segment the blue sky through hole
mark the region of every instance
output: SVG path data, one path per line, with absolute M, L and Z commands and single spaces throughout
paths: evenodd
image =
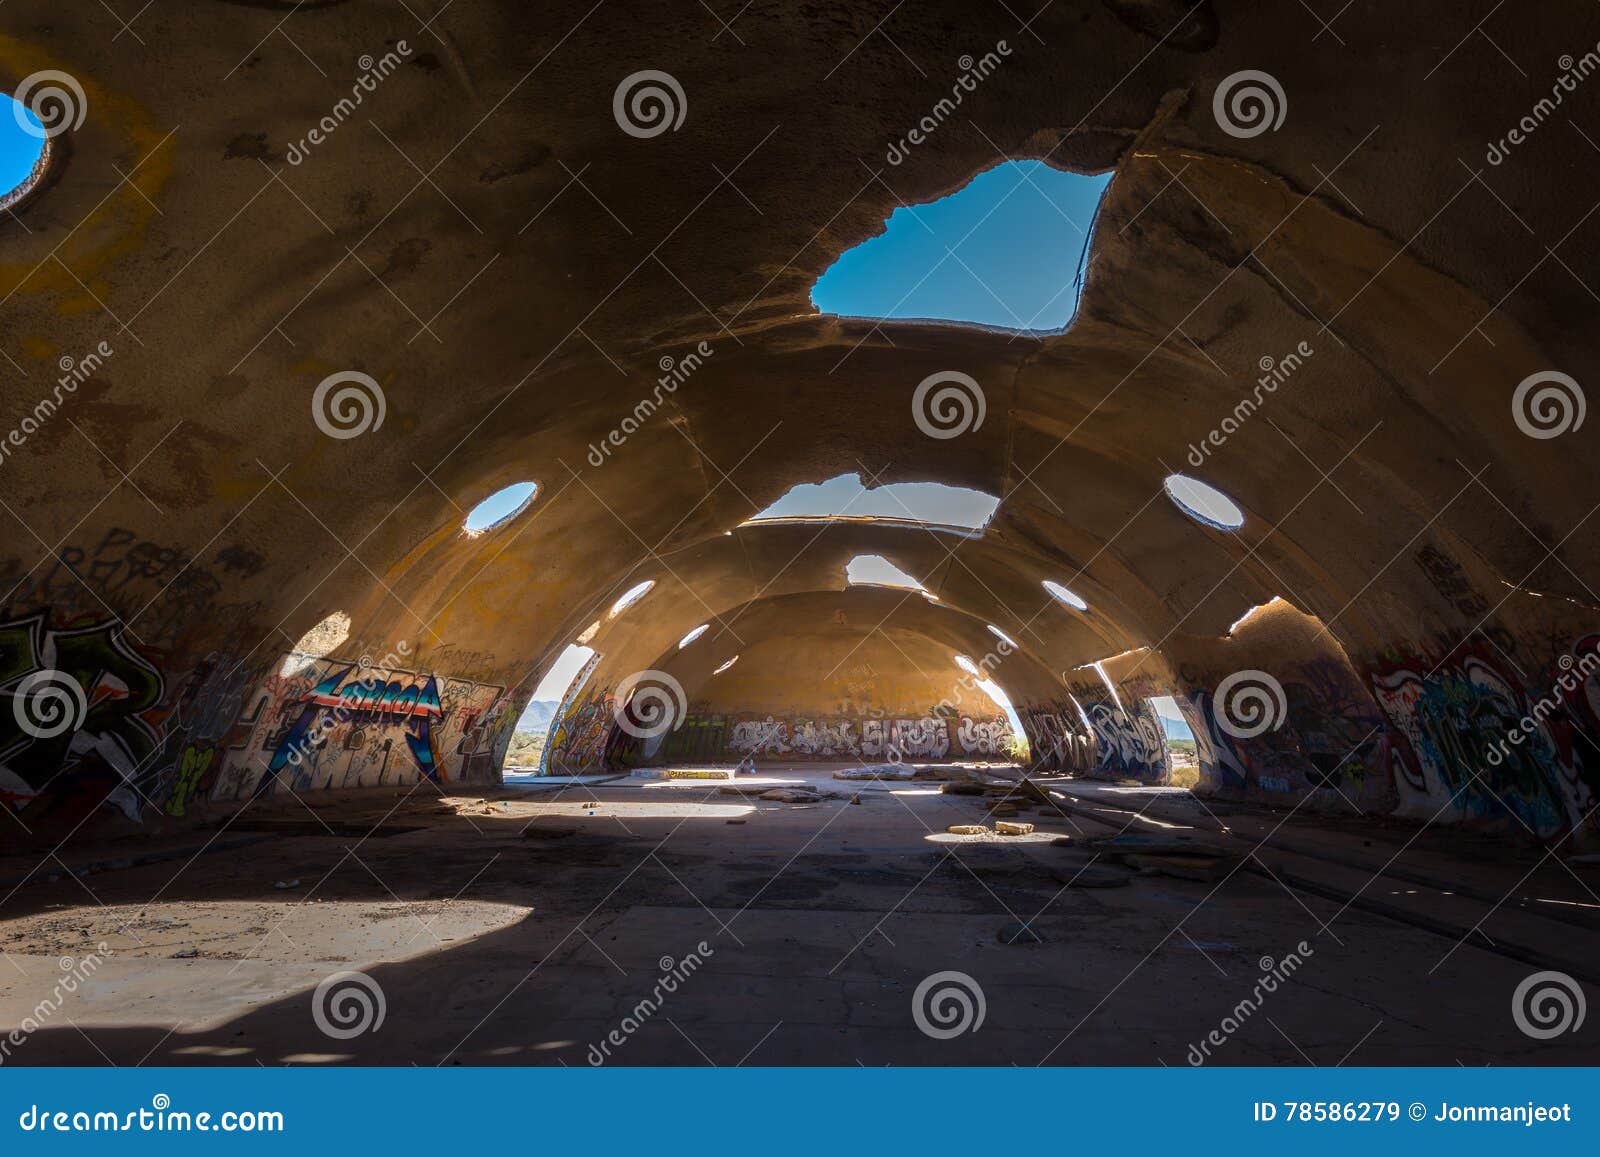
M 813 302 L 824 312 L 850 316 L 939 319 L 1018 329 L 1060 329 L 1074 316 L 1081 288 L 1077 280 L 1094 213 L 1111 174 L 1087 176 L 1055 170 L 1039 160 L 1008 162 L 981 173 L 959 191 L 933 203 L 895 209 L 884 232 L 842 255 L 821 277 L 812 291 Z
M 921 521 L 973 529 L 982 528 L 999 505 L 999 499 L 975 490 L 931 482 L 888 483 L 868 491 L 857 474 L 844 474 L 816 484 L 804 483 L 795 486 L 779 500 L 748 520 L 754 522 L 783 518 L 828 517 L 885 518 Z
M 34 115 L 7 95 L 0 110 L 0 196 L 7 194 L 19 186 L 28 178 L 43 148 L 42 126 Z M 38 129 L 41 135 L 36 136 L 24 130 L 17 118 L 19 114 Z
M 475 533 L 499 523 L 517 512 L 530 501 L 538 488 L 534 482 L 521 482 L 501 489 L 482 501 L 470 511 L 465 521 L 465 528 L 470 532 Z

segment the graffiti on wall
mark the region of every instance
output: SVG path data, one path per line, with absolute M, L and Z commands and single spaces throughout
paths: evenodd
M 1572 708 L 1580 706 L 1577 694 L 1542 697 L 1529 691 L 1517 674 L 1491 650 L 1469 642 L 1431 664 L 1420 656 L 1398 657 L 1373 669 L 1373 692 L 1398 737 L 1397 784 L 1400 794 L 1399 814 L 1456 821 L 1504 821 L 1512 817 L 1537 835 L 1548 836 L 1568 830 L 1593 807 L 1596 787 L 1591 744 L 1572 742 Z M 1552 710 L 1536 707 L 1540 699 L 1559 705 Z M 1501 744 L 1511 734 L 1520 736 L 1516 743 Z
M 350 661 L 301 656 L 308 661 L 292 674 L 275 673 L 262 680 L 248 721 L 249 731 L 235 746 L 223 748 L 224 770 L 215 777 L 214 799 L 241 799 L 278 790 L 310 791 L 330 788 L 491 781 L 510 737 L 511 712 L 503 687 L 411 671 L 360 666 Z
M 1147 701 L 1136 701 L 1131 710 L 1112 703 L 1094 702 L 1086 704 L 1085 708 L 1098 740 L 1097 771 L 1102 775 L 1132 778 L 1151 783 L 1165 782 L 1170 776 L 1170 765 L 1164 731 L 1158 717 Z
M 0 713 L 0 802 L 19 810 L 47 794 L 55 800 L 72 799 L 80 812 L 104 802 L 136 820 L 161 740 L 161 707 L 166 685 L 158 667 L 135 646 L 118 620 L 102 618 L 51 630 L 46 611 L 0 622 L 0 687 L 6 706 Z
M 962 716 L 947 720 L 938 716 L 894 718 L 861 717 L 845 718 L 736 718 L 690 714 L 681 727 L 648 755 L 661 763 L 748 756 L 786 761 L 872 759 L 940 760 L 952 756 L 1003 757 L 1014 735 L 1005 715 L 989 718 Z M 626 765 L 645 756 L 616 736 L 607 695 L 597 694 L 573 707 L 552 731 L 552 746 L 560 746 L 550 758 L 550 768 L 576 769 Z

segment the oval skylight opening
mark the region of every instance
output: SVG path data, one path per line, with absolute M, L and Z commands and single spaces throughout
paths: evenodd
M 1081 272 L 1099 200 L 1111 178 L 1109 173 L 1089 176 L 1058 170 L 1039 160 L 1008 161 L 979 174 L 956 192 L 931 203 L 896 208 L 882 232 L 841 255 L 816 282 L 810 298 L 820 311 L 841 316 L 938 320 L 1026 331 L 1064 329 L 1076 312 L 1082 285 Z
M 284 660 L 280 668 L 280 676 L 292 676 L 310 667 L 314 662 L 327 656 L 348 639 L 351 627 L 351 618 L 346 612 L 335 611 L 304 633 Z
M 47 168 L 48 139 L 45 128 L 29 109 L 9 96 L 0 96 L 0 150 L 0 210 L 7 209 L 21 201 L 36 187 Z
M 465 530 L 472 535 L 480 534 L 510 520 L 527 508 L 537 493 L 538 485 L 530 480 L 505 487 L 479 502 L 467 515 L 464 525 Z
M 991 624 L 986 627 L 993 635 L 1014 649 L 1018 649 L 1015 641 L 998 627 Z
M 712 673 L 713 676 L 721 674 L 731 668 L 739 660 L 739 655 L 735 655 L 715 669 Z
M 692 643 L 708 630 L 710 624 L 706 623 L 698 626 L 687 633 L 677 644 L 678 649 L 683 649 Z
M 608 617 L 614 617 L 643 598 L 655 584 L 655 580 L 646 580 L 629 589 L 612 604 L 608 613 Z
M 1042 584 L 1049 594 L 1062 603 L 1079 611 L 1084 611 L 1088 610 L 1086 602 L 1073 592 L 1060 584 L 1050 580 L 1045 580 Z
M 968 674 L 981 677 L 984 675 L 975 663 L 967 655 L 956 655 L 954 659 L 956 666 Z
M 1169 496 L 1180 509 L 1199 522 L 1219 529 L 1234 530 L 1242 526 L 1245 520 L 1242 510 L 1230 499 L 1218 489 L 1184 474 L 1176 473 L 1165 478 L 1164 486 Z

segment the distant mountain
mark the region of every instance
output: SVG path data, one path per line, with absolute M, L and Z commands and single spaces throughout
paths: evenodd
M 517 724 L 516 731 L 535 733 L 542 735 L 549 731 L 560 704 L 556 701 L 547 701 L 533 700 L 528 704 Z
M 1160 719 L 1168 739 L 1181 739 L 1193 741 L 1194 737 L 1192 730 L 1187 722 L 1180 718 L 1172 718 L 1161 714 Z

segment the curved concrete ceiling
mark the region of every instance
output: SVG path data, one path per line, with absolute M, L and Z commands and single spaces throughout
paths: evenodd
M 740 23 L 740 37 L 786 63 L 750 70 L 702 12 L 570 3 L 440 8 L 429 20 L 404 5 L 198 3 L 140 18 L 152 42 L 184 44 L 181 73 L 105 34 L 99 12 L 11 0 L 0 74 L 64 70 L 81 82 L 88 115 L 56 148 L 45 183 L 7 219 L 0 283 L 11 360 L 30 399 L 72 363 L 97 363 L 4 459 L 5 509 L 14 529 L 0 557 L 12 617 L 46 613 L 51 624 L 110 618 L 157 670 L 173 716 L 211 664 L 256 679 L 331 611 L 352 616 L 348 653 L 517 692 L 499 711 L 513 717 L 549 660 L 636 580 L 658 579 L 651 596 L 600 628 L 597 650 L 650 662 L 701 620 L 855 612 L 841 569 L 853 553 L 887 553 L 955 609 L 915 607 L 921 633 L 942 613 L 1001 626 L 1056 673 L 1132 648 L 1151 647 L 1164 681 L 1183 666 L 1182 639 L 1223 638 L 1246 609 L 1280 595 L 1327 626 L 1318 645 L 1343 650 L 1365 680 L 1382 661 L 1445 654 L 1481 628 L 1530 669 L 1593 629 L 1596 464 L 1578 439 L 1530 438 L 1512 412 L 1517 384 L 1540 372 L 1597 378 L 1586 279 L 1600 241 L 1582 183 L 1534 185 L 1533 172 L 1587 155 L 1557 128 L 1530 137 L 1515 164 L 1485 172 L 1476 159 L 1507 127 L 1472 66 L 1392 70 L 1392 55 L 1448 49 L 1436 11 L 1390 12 L 1385 41 L 1326 71 L 1305 65 L 1305 13 L 1276 6 L 1106 2 L 1048 6 L 1025 31 L 964 3 L 931 3 L 875 35 L 881 12 L 782 10 Z M 937 198 L 1010 156 L 1114 175 L 1099 211 L 1077 320 L 1050 336 L 820 316 L 809 288 L 841 252 L 880 231 L 891 210 Z M 857 471 L 879 483 L 933 479 L 1002 496 L 998 514 L 976 538 L 887 525 L 739 525 L 794 485 Z M 912 418 L 916 384 L 944 370 L 971 375 L 987 403 L 984 424 L 953 439 L 929 438 Z M 654 137 L 622 130 L 611 97 L 629 71 L 669 70 L 687 96 L 683 124 Z M 1278 130 L 1243 136 L 1218 122 L 1213 94 L 1246 68 L 1282 77 L 1289 107 Z M 882 160 L 941 96 L 954 53 L 987 50 L 1002 35 L 1012 54 L 899 164 Z M 1221 487 L 1248 516 L 1236 535 L 1195 524 L 1169 503 L 1161 481 L 1179 470 Z M 1504 31 L 1509 53 L 1533 61 L 1586 40 L 1561 6 L 1531 12 Z M 464 511 L 503 485 L 538 481 L 530 509 L 479 536 L 462 533 Z M 1044 595 L 1041 580 L 1064 581 L 1090 603 L 1079 616 Z M 333 412 L 328 380 L 363 393 L 372 412 Z

